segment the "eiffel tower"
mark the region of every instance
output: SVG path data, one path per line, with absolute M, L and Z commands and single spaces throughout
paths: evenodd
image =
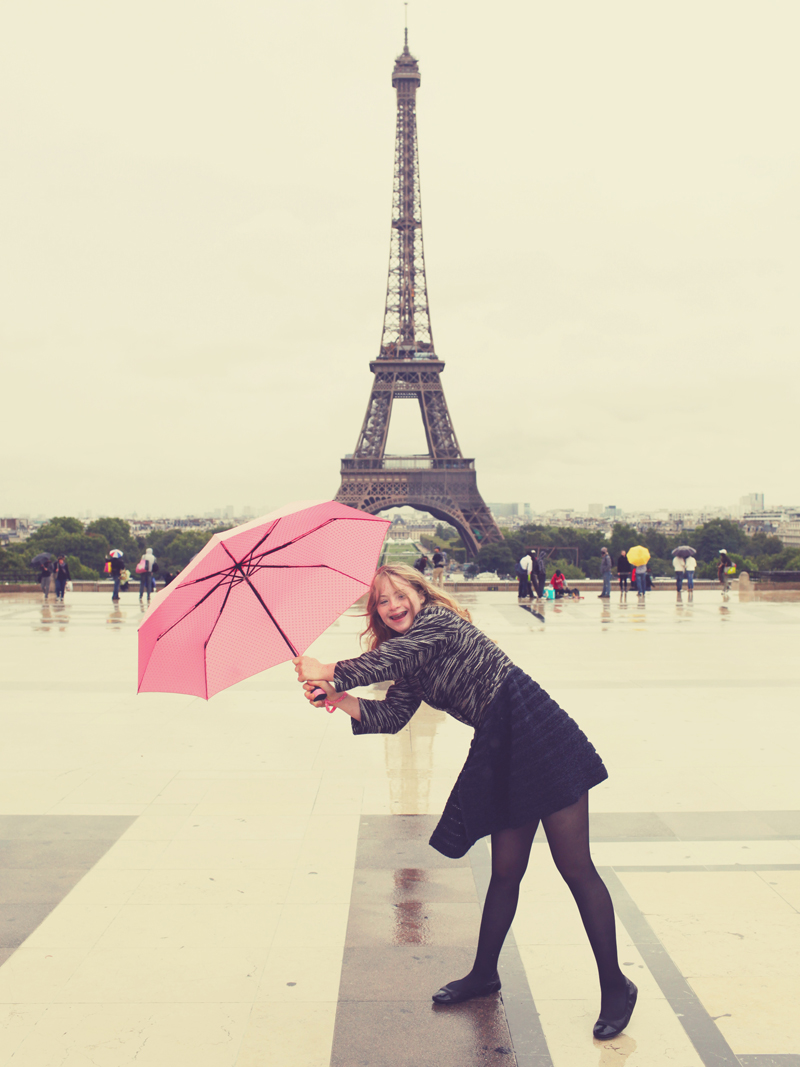
M 375 380 L 354 454 L 342 460 L 338 501 L 374 514 L 387 508 L 409 505 L 455 527 L 470 556 L 474 556 L 482 545 L 503 540 L 502 534 L 478 491 L 474 459 L 463 457 L 451 421 L 440 378 L 445 364 L 435 354 L 430 321 L 423 247 L 418 149 L 416 126 L 416 92 L 421 80 L 417 60 L 409 53 L 407 28 L 404 50 L 395 63 L 391 80 L 397 94 L 397 116 L 390 257 L 382 340 L 378 358 L 369 364 Z M 394 399 L 418 399 L 428 448 L 427 454 L 408 456 L 387 455 L 385 451 Z

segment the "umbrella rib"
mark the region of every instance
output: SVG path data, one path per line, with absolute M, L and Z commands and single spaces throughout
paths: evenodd
M 219 609 L 217 619 L 215 620 L 210 632 L 204 641 L 203 650 L 203 663 L 205 691 L 205 699 L 208 700 L 207 652 L 207 648 L 211 638 L 221 618 L 222 613 L 233 588 L 232 582 L 226 591 L 224 599 Z
M 170 632 L 174 628 L 183 621 L 219 588 L 223 584 L 223 580 L 220 580 L 215 587 L 207 591 L 204 596 L 197 601 L 179 618 L 169 626 L 166 630 L 159 634 L 156 640 L 159 641 Z
M 297 650 L 287 636 L 262 598 L 258 591 L 253 585 L 249 577 L 242 568 L 240 563 L 236 561 L 226 546 L 222 543 L 222 547 L 227 553 L 233 561 L 235 566 L 239 571 L 245 581 L 260 603 L 294 656 L 300 655 Z

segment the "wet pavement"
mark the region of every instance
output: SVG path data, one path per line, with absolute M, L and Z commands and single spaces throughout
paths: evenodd
M 503 993 L 451 1009 L 432 1006 L 430 993 L 469 968 L 488 869 L 488 847 L 481 841 L 463 861 L 448 861 L 425 844 L 468 749 L 471 731 L 441 713 L 424 708 L 397 737 L 352 737 L 346 717 L 312 710 L 301 700 L 287 664 L 205 701 L 176 695 L 135 695 L 138 595 L 112 605 L 102 593 L 74 593 L 62 606 L 28 594 L 0 596 L 0 683 L 4 745 L 0 751 L 0 1062 L 27 1067 L 140 1064 L 257 1065 L 534 1065 L 542 1067 L 697 1065 L 800 1066 L 800 787 L 797 772 L 800 594 L 656 591 L 642 603 L 635 595 L 533 604 L 544 623 L 506 592 L 464 595 L 476 622 L 577 719 L 606 761 L 610 779 L 592 791 L 594 856 L 615 897 L 623 968 L 640 986 L 640 1001 L 626 1034 L 603 1047 L 590 1037 L 599 1002 L 593 964 L 572 899 L 554 871 L 545 842 L 537 841 L 502 966 Z M 355 655 L 362 620 L 345 615 L 315 645 L 324 661 Z

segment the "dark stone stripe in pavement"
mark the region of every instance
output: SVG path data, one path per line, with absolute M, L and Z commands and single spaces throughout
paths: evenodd
M 0 815 L 0 965 L 13 953 L 119 838 L 135 819 L 127 816 Z
M 741 1067 L 741 1063 L 691 987 L 669 955 L 645 917 L 612 868 L 598 868 L 611 894 L 616 914 L 624 926 L 706 1067 Z
M 444 983 L 467 972 L 472 963 L 480 916 L 478 893 L 469 857 L 453 862 L 442 857 L 426 843 L 439 818 L 430 816 L 364 816 L 361 822 L 330 1067 L 501 1067 L 550 1067 L 549 1063 L 518 1060 L 514 1053 L 503 1003 L 499 994 L 446 1009 L 432 1003 L 431 994 Z

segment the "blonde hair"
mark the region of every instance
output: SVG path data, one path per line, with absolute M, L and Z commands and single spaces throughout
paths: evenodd
M 378 612 L 379 585 L 385 577 L 395 588 L 398 583 L 404 583 L 412 587 L 422 601 L 423 607 L 433 604 L 446 608 L 471 623 L 471 616 L 468 610 L 460 606 L 456 600 L 440 588 L 432 585 L 414 568 L 405 564 L 394 564 L 380 567 L 375 574 L 370 588 L 366 610 L 368 625 L 360 637 L 369 650 L 375 649 L 385 641 L 399 635 L 385 624 Z

